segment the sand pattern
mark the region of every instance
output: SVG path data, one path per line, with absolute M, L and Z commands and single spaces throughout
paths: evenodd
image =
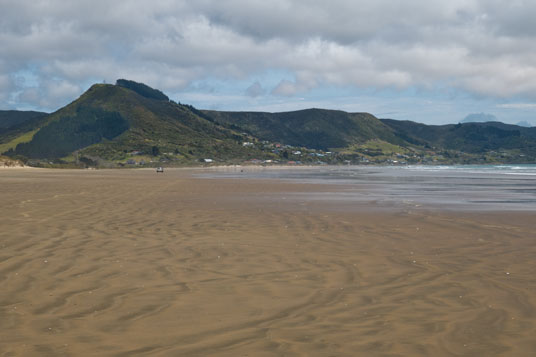
M 0 356 L 69 356 L 82 355 L 121 356 L 140 355 L 163 356 L 524 356 L 536 355 L 536 249 L 533 218 L 530 214 L 432 214 L 406 211 L 378 212 L 329 210 L 329 204 L 295 200 L 266 200 L 274 194 L 321 189 L 321 185 L 301 185 L 251 180 L 196 179 L 186 170 L 167 170 L 163 176 L 147 170 L 61 171 L 56 170 L 0 170 L 1 219 L 0 244 Z

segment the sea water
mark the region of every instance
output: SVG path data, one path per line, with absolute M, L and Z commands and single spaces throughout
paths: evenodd
M 294 193 L 293 197 L 303 200 L 321 200 L 341 203 L 346 207 L 353 202 L 357 205 L 369 204 L 378 207 L 402 207 L 413 208 L 492 211 L 514 210 L 525 211 L 536 211 L 536 165 L 440 165 L 436 166 L 420 165 L 418 166 L 331 166 L 309 167 L 241 167 L 213 171 L 199 175 L 204 177 L 248 178 L 253 179 L 272 179 L 298 183 L 322 184 L 322 190 L 304 193 Z

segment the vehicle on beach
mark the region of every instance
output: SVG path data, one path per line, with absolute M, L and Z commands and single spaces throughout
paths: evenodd
M 162 167 L 157 167 L 156 170 L 157 173 L 163 173 L 164 172 L 164 168 Z

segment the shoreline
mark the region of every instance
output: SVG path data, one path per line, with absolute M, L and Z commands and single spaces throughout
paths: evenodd
M 316 205 L 334 211 L 352 210 L 358 212 L 369 210 L 377 211 L 412 212 L 410 211 L 483 213 L 506 212 L 533 213 L 536 209 L 536 198 L 533 193 L 536 189 L 536 182 L 530 178 L 536 175 L 536 164 L 527 176 L 517 173 L 510 175 L 501 171 L 479 172 L 480 167 L 461 168 L 431 170 L 424 168 L 381 166 L 328 167 L 324 166 L 304 167 L 227 166 L 167 168 L 164 174 L 154 174 L 171 179 L 190 179 L 226 182 L 231 185 L 236 184 L 254 186 L 271 185 L 275 187 L 293 187 L 294 191 L 285 189 L 280 192 L 275 191 L 263 198 L 265 204 L 281 199 L 310 206 Z M 10 172 L 29 172 L 54 173 L 58 175 L 98 177 L 102 175 L 130 178 L 142 173 L 148 180 L 156 169 L 150 168 L 126 169 L 105 169 L 95 170 L 34 168 L 23 167 Z M 262 199 L 260 195 L 247 196 L 241 195 L 227 199 L 237 200 Z M 6 173 L 11 170 L 0 170 Z M 443 182 L 438 181 L 439 176 Z
M 415 167 L 472 167 L 525 166 L 535 166 L 535 162 L 511 163 L 498 162 L 485 164 L 479 163 L 429 163 L 397 164 L 372 163 L 360 164 L 309 164 L 305 163 L 297 164 L 250 164 L 244 163 L 240 164 L 204 165 L 167 166 L 164 164 L 152 166 L 146 165 L 142 167 L 130 166 L 118 167 L 74 167 L 60 166 L 50 167 L 30 166 L 26 165 L 22 166 L 14 166 L 8 167 L 0 165 L 0 169 L 7 168 L 25 168 L 46 169 L 69 170 L 153 170 L 160 166 L 168 170 L 175 169 L 215 169 L 240 168 L 272 168 L 276 169 L 281 168 L 299 169 L 304 168 L 332 168 L 355 167 L 390 167 L 394 168 Z

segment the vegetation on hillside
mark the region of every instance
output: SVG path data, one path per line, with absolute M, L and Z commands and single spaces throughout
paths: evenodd
M 169 99 L 165 94 L 158 90 L 150 87 L 144 84 L 129 80 L 121 79 L 116 80 L 116 85 L 132 90 L 142 96 L 147 98 L 159 100 L 163 100 L 168 101 Z
M 30 111 L 0 110 L 0 133 L 6 132 L 10 128 L 20 125 L 28 121 L 43 117 L 48 114 L 43 112 Z
M 388 119 L 382 119 L 382 122 L 392 128 L 397 136 L 409 142 L 421 145 L 428 148 L 440 148 L 448 150 L 453 150 L 475 154 L 482 154 L 494 151 L 501 151 L 505 152 L 515 150 L 520 151 L 523 155 L 536 156 L 536 128 L 527 128 L 495 122 L 477 123 L 470 123 L 443 125 L 428 125 L 407 121 L 400 121 Z
M 96 84 L 75 101 L 54 113 L 49 115 L 31 131 L 0 143 L 6 144 L 5 151 L 11 156 L 19 156 L 34 159 L 46 159 L 38 165 L 46 165 L 57 162 L 61 164 L 69 162 L 95 163 L 106 166 L 123 165 L 132 162 L 156 165 L 164 163 L 176 165 L 192 165 L 206 158 L 218 162 L 238 162 L 258 157 L 265 158 L 273 158 L 273 153 L 245 147 L 242 144 L 248 137 L 223 125 L 217 124 L 193 107 L 147 96 L 124 86 L 103 84 Z
M 340 148 L 374 139 L 379 139 L 396 143 L 403 143 L 393 133 L 391 129 L 382 123 L 375 117 L 367 113 L 347 113 L 342 111 L 315 109 L 307 109 L 298 111 L 278 113 L 248 112 L 234 112 L 202 111 L 219 123 L 232 125 L 260 139 L 282 143 L 294 146 L 326 150 L 333 148 Z
M 6 120 L 5 127 L 0 128 L 0 154 L 10 149 L 14 149 L 19 143 L 27 142 L 31 140 L 33 136 L 46 121 L 47 115 L 46 113 L 36 112 L 27 112 L 3 111 L 3 118 Z
M 56 158 L 65 156 L 76 150 L 86 147 L 99 142 L 105 139 L 111 140 L 128 129 L 128 123 L 118 112 L 108 112 L 98 108 L 84 107 L 79 107 L 75 115 L 63 117 L 59 121 L 54 121 L 37 132 L 29 142 L 21 143 L 17 145 L 15 149 L 11 149 L 5 154 L 9 156 L 20 155 L 29 158 Z
M 369 163 L 398 164 L 421 163 L 475 163 L 534 162 L 536 158 L 536 128 L 527 128 L 499 123 L 471 123 L 455 125 L 432 126 L 406 121 L 380 120 L 368 113 L 349 113 L 332 110 L 312 109 L 281 113 L 207 111 L 171 101 L 160 91 L 141 83 L 120 79 L 116 85 L 96 84 L 70 104 L 51 114 L 23 120 L 0 130 L 0 152 L 33 165 L 52 167 L 117 166 L 169 165 L 270 163 L 307 164 L 350 164 Z

